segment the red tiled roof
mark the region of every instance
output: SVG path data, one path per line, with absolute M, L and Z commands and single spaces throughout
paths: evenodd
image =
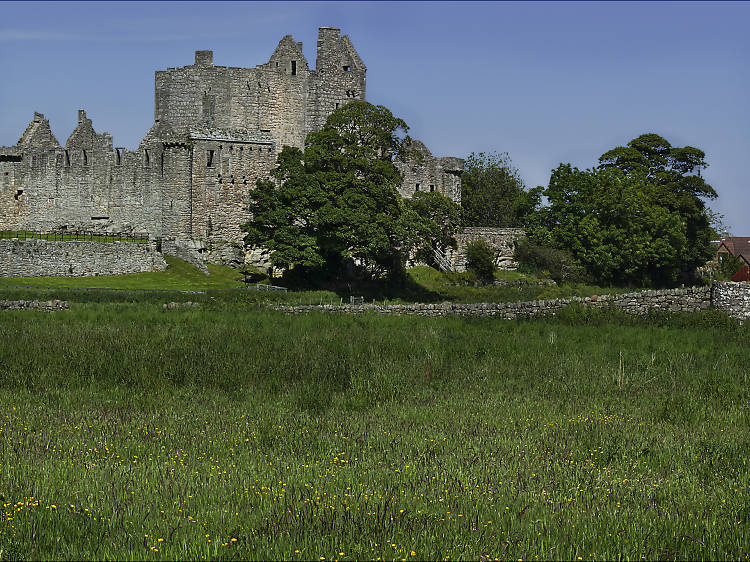
M 750 259 L 750 237 L 743 237 L 736 236 L 732 237 L 723 238 L 719 244 L 719 251 L 723 245 L 728 252 L 735 256 L 743 256 Z

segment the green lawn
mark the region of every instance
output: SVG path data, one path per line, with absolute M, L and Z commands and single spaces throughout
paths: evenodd
M 75 304 L 66 313 L 0 312 L 0 559 L 40 559 L 225 559 L 358 560 L 365 559 L 642 560 L 748 559 L 749 549 L 750 351 L 748 330 L 718 313 L 653 317 L 651 323 L 608 311 L 563 314 L 557 320 L 508 322 L 480 319 L 323 315 L 288 316 L 251 307 L 214 305 L 164 312 L 158 304 Z

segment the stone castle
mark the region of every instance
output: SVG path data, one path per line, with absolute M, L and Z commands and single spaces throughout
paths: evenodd
M 212 51 L 196 51 L 194 64 L 155 72 L 155 121 L 135 152 L 114 145 L 110 134 L 96 132 L 85 111 L 78 110 L 78 125 L 62 147 L 55 138 L 44 115 L 37 113 L 15 146 L 0 147 L 0 230 L 80 230 L 145 233 L 161 241 L 164 253 L 192 252 L 211 262 L 241 264 L 253 258 L 243 247 L 241 225 L 248 221 L 248 194 L 258 178 L 266 178 L 276 164 L 276 157 L 284 145 L 303 147 L 307 133 L 322 128 L 329 113 L 351 100 L 365 100 L 366 68 L 349 38 L 334 27 L 319 28 L 315 69 L 311 69 L 303 54 L 302 45 L 288 35 L 281 40 L 267 63 L 249 69 L 214 65 Z M 433 157 L 422 143 L 414 142 L 425 157 L 421 163 L 396 162 L 404 180 L 399 192 L 409 198 L 416 190 L 437 191 L 460 203 L 463 159 Z

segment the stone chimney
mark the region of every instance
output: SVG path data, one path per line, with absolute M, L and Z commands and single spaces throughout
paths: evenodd
M 195 52 L 195 66 L 200 67 L 213 67 L 213 51 L 209 50 L 199 50 Z

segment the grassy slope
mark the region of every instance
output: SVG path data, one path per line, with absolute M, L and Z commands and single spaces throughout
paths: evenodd
M 251 309 L 206 308 L 164 312 L 156 305 L 76 305 L 68 313 L 7 312 L 0 315 L 0 477 L 3 509 L 0 524 L 0 548 L 7 559 L 399 559 L 744 559 L 748 558 L 750 414 L 748 333 L 714 313 L 682 318 L 685 327 L 660 327 L 617 316 L 609 322 L 592 313 L 588 325 L 570 325 L 565 316 L 555 321 L 513 322 L 440 318 L 314 315 L 292 317 Z
M 577 283 L 558 286 L 538 285 L 535 277 L 512 271 L 505 271 L 497 272 L 496 277 L 514 284 L 476 287 L 471 284 L 464 285 L 471 277 L 466 274 L 455 274 L 443 273 L 427 266 L 419 266 L 409 270 L 409 277 L 419 286 L 426 290 L 439 295 L 442 300 L 461 302 L 504 302 L 524 300 L 551 299 L 574 296 L 587 296 L 621 292 L 627 289 L 605 288 Z
M 121 275 L 86 277 L 32 277 L 14 278 L 0 277 L 0 285 L 24 285 L 89 288 L 168 289 L 192 291 L 206 289 L 239 287 L 245 285 L 240 281 L 241 275 L 237 271 L 229 267 L 208 264 L 208 268 L 211 275 L 206 276 L 199 270 L 181 259 L 171 257 L 167 257 L 168 270 L 160 272 L 151 272 Z

